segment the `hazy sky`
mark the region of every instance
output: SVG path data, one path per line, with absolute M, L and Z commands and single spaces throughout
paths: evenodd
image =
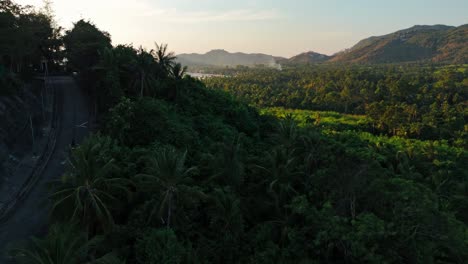
M 258 52 L 288 57 L 309 50 L 327 54 L 331 54 L 354 45 L 358 41 L 369 36 L 386 34 L 418 24 L 442 24 L 459 26 L 468 23 L 468 0 L 235 0 L 231 1 L 215 0 L 53 0 L 56 17 L 60 25 L 70 28 L 74 22 L 82 18 L 91 20 L 101 29 L 109 32 L 112 36 L 114 44 L 131 44 L 152 48 L 154 41 L 168 43 L 171 50 L 180 53 L 194 52 L 203 53 L 213 49 L 223 48 L 229 51 Z M 42 0 L 13 0 L 18 3 L 42 6 Z

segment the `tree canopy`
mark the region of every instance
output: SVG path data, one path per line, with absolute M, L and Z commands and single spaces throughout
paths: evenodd
M 80 20 L 63 36 L 65 53 L 83 88 L 93 92 L 100 130 L 81 145 L 73 149 L 64 175 L 52 185 L 51 198 L 54 208 L 48 233 L 43 239 L 35 239 L 22 250 L 12 252 L 17 260 L 32 263 L 367 263 L 465 263 L 468 258 L 468 176 L 466 140 L 466 66 L 433 67 L 429 66 L 327 67 L 306 66 L 279 71 L 237 68 L 235 76 L 201 81 L 184 74 L 184 67 L 178 64 L 165 44 L 158 44 L 155 51 L 126 45 L 112 46 L 110 36 L 90 22 Z M 16 21 L 18 13 L 8 11 L 4 21 Z M 2 1 L 5 10 L 15 9 L 8 1 Z

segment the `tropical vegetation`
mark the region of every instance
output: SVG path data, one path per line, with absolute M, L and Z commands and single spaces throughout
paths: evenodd
M 35 238 L 23 248 L 10 252 L 19 263 L 343 263 L 465 263 L 468 259 L 468 152 L 466 148 L 467 79 L 465 66 L 434 67 L 429 66 L 323 67 L 301 66 L 278 71 L 265 69 L 249 70 L 240 69 L 235 77 L 209 79 L 204 83 L 184 74 L 184 66 L 177 64 L 166 44 L 156 44 L 153 50 L 124 45 L 112 46 L 110 35 L 89 21 L 80 20 L 62 37 L 69 70 L 76 72 L 78 81 L 93 101 L 100 126 L 99 131 L 71 151 L 66 172 L 51 187 L 50 199 L 53 206 L 47 236 Z

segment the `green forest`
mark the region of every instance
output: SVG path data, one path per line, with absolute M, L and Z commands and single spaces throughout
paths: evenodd
M 76 80 L 95 105 L 95 114 L 99 121 L 99 129 L 82 144 L 71 149 L 66 172 L 50 185 L 51 216 L 47 234 L 22 243 L 8 253 L 19 263 L 77 264 L 86 263 L 253 263 L 468 263 L 468 160 L 467 141 L 468 67 L 464 65 L 375 65 L 369 66 L 315 65 L 291 66 L 281 70 L 238 68 L 232 76 L 199 80 L 190 77 L 166 44 L 156 44 L 152 50 L 125 45 L 112 46 L 110 35 L 89 21 L 79 20 L 68 32 L 60 29 L 46 12 L 34 12 L 3 0 L 0 4 L 0 94 L 10 94 L 33 74 L 37 56 L 46 57 L 58 63 L 50 68 L 60 68 L 61 57 L 68 58 L 68 72 L 77 72 Z
M 467 116 L 468 80 L 468 65 L 407 65 L 377 65 L 367 66 L 321 65 L 289 67 L 282 71 L 268 69 L 240 70 L 235 73 L 228 73 L 229 78 L 211 78 L 204 81 L 209 88 L 223 90 L 235 95 L 243 101 L 258 107 L 278 107 L 324 111 L 333 111 L 346 114 L 360 114 L 368 116 L 372 121 L 373 131 L 392 136 L 408 137 L 420 139 L 457 141 L 467 140 L 465 121 Z

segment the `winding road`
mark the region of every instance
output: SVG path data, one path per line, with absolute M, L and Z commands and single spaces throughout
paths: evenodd
M 49 194 L 48 183 L 60 177 L 65 169 L 67 157 L 70 149 L 71 144 L 80 142 L 87 136 L 89 129 L 88 125 L 90 114 L 88 104 L 85 96 L 76 84 L 73 78 L 69 77 L 48 77 L 49 88 L 56 89 L 57 110 L 56 114 L 60 124 L 57 131 L 55 148 L 42 174 L 37 182 L 26 197 L 17 207 L 4 223 L 0 223 L 0 264 L 12 263 L 6 256 L 5 252 L 9 244 L 16 241 L 26 240 L 33 235 L 39 235 L 45 233 L 50 212 L 50 204 L 47 199 Z

